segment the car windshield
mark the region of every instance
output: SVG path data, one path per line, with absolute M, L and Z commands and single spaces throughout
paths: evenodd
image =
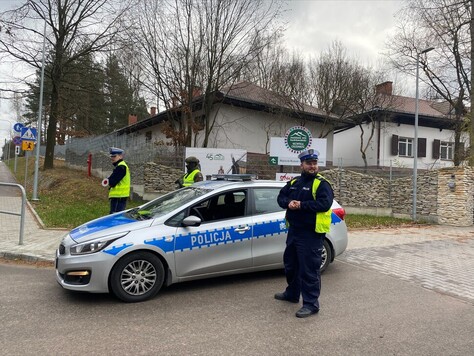
M 133 209 L 128 212 L 129 217 L 139 220 L 145 220 L 159 217 L 167 214 L 195 199 L 211 191 L 211 189 L 207 189 L 191 187 L 186 187 L 157 198 L 150 202 L 138 208 Z

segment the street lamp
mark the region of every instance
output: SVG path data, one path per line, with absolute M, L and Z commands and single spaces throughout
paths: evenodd
M 44 25 L 43 38 L 42 61 L 41 74 L 40 89 L 39 108 L 38 112 L 37 143 L 35 157 L 34 181 L 33 184 L 33 193 L 32 200 L 35 201 L 39 200 L 38 197 L 38 187 L 39 165 L 39 160 L 41 140 L 42 117 L 43 97 L 44 78 L 45 56 L 46 31 L 47 22 L 45 17 Z
M 434 50 L 434 47 L 430 47 L 423 50 L 417 54 L 416 67 L 416 88 L 415 111 L 415 116 L 414 135 L 413 154 L 414 158 L 413 171 L 413 211 L 412 213 L 413 217 L 413 221 L 416 221 L 416 210 L 417 188 L 417 173 L 418 135 L 418 120 L 419 88 L 419 59 L 420 55 L 424 54 L 430 51 Z

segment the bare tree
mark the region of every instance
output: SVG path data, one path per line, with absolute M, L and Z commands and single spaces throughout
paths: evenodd
M 409 0 L 405 9 L 399 15 L 399 26 L 397 34 L 387 44 L 389 50 L 387 54 L 395 68 L 404 73 L 415 75 L 417 59 L 424 76 L 420 76 L 420 80 L 428 84 L 436 95 L 433 99 L 440 99 L 450 103 L 451 109 L 449 115 L 453 114 L 453 127 L 455 135 L 454 165 L 459 165 L 465 157 L 461 140 L 461 134 L 465 128 L 466 103 L 470 101 L 471 89 L 471 9 L 471 1 L 465 0 Z M 429 54 L 421 53 L 430 47 L 435 47 Z M 474 153 L 472 149 L 470 162 L 474 162 Z
M 318 107 L 329 115 L 336 115 L 342 119 L 350 120 L 360 128 L 360 145 L 359 149 L 366 168 L 368 165 L 366 155 L 367 150 L 370 146 L 375 133 L 376 124 L 380 117 L 380 113 L 392 107 L 393 97 L 375 89 L 378 85 L 385 81 L 383 73 L 372 68 L 365 68 L 356 61 L 347 56 L 345 48 L 341 42 L 336 41 L 331 44 L 327 50 L 320 55 L 318 59 L 310 62 L 311 89 L 314 94 L 314 101 Z
M 118 2 L 107 0 L 28 0 L 25 4 L 14 10 L 0 14 L 0 52 L 20 62 L 25 63 L 35 69 L 41 68 L 43 33 L 43 23 L 46 29 L 47 57 L 47 67 L 51 69 L 44 75 L 49 77 L 52 83 L 51 106 L 48 127 L 46 135 L 46 151 L 44 165 L 44 169 L 53 168 L 54 164 L 54 148 L 56 141 L 57 126 L 61 110 L 61 94 L 64 78 L 70 66 L 76 61 L 84 57 L 99 53 L 112 45 L 120 31 L 120 24 L 127 6 L 126 1 Z M 116 8 L 115 4 L 120 4 L 120 8 Z
M 165 132 L 175 145 L 197 145 L 196 137 L 199 132 L 203 133 L 202 147 L 207 147 L 209 143 L 209 136 L 215 124 L 215 116 L 211 117 L 212 108 L 216 100 L 215 93 L 233 82 L 245 69 L 248 64 L 268 43 L 271 37 L 268 33 L 276 32 L 280 29 L 271 27 L 280 12 L 280 0 L 176 0 L 151 2 L 144 0 L 136 8 L 136 16 L 133 20 L 137 27 L 135 38 L 137 49 L 145 60 L 143 71 L 145 75 L 144 85 L 158 97 L 168 113 L 167 125 Z M 197 95 L 201 98 L 199 107 L 195 107 Z

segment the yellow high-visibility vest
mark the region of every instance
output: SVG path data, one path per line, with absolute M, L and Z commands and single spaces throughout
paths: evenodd
M 181 184 L 185 187 L 188 186 L 192 186 L 190 185 L 194 184 L 194 178 L 196 174 L 200 172 L 200 170 L 196 168 L 196 169 L 191 172 L 192 173 L 186 174 L 184 175 L 183 180 L 183 184 Z
M 316 216 L 315 233 L 326 233 L 330 231 L 331 217 L 332 209 L 331 211 L 331 207 L 328 211 L 324 212 L 317 212 Z M 316 199 L 316 192 L 320 184 L 322 179 L 330 184 L 330 182 L 318 173 L 313 182 L 312 187 L 312 194 L 315 201 Z M 295 179 L 291 180 L 290 185 L 292 185 L 297 181 L 296 177 Z
M 118 164 L 118 166 L 125 166 L 126 170 L 126 174 L 125 175 L 122 179 L 115 187 L 111 187 L 109 191 L 109 198 L 116 198 L 129 197 L 130 195 L 130 184 L 131 186 L 130 172 L 127 164 L 123 161 Z

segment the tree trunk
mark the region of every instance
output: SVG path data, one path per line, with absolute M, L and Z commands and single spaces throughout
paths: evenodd
M 470 119 L 470 138 L 469 161 L 469 165 L 474 167 L 474 121 L 472 113 L 472 106 L 474 102 L 474 92 L 471 88 L 470 99 L 471 102 L 469 115 Z M 471 56 L 470 54 L 471 62 L 471 86 L 474 82 L 474 67 L 473 63 L 474 63 L 474 48 L 474 1 L 471 1 L 471 15 L 470 24 L 471 46 Z

